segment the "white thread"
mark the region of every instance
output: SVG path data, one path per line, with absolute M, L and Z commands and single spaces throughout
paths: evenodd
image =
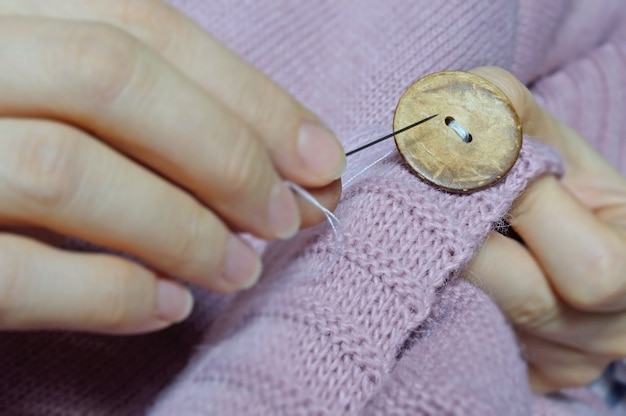
M 325 207 L 314 197 L 307 191 L 293 182 L 285 181 L 285 184 L 291 189 L 307 201 L 322 212 L 325 216 L 329 225 L 331 228 L 334 236 L 335 244 L 332 257 L 330 261 L 324 269 L 314 271 L 325 275 L 335 264 L 338 261 L 343 249 L 343 232 L 340 220 L 338 219 L 336 215 Z
M 381 162 L 395 152 L 396 152 L 396 148 L 388 152 L 358 172 L 350 178 L 343 183 L 343 188 L 345 188 L 352 182 L 357 178 L 372 168 L 376 165 Z
M 328 223 L 333 233 L 335 244 L 332 257 L 328 264 L 322 269 L 313 271 L 318 273 L 325 274 L 332 268 L 339 259 L 343 248 L 343 232 L 341 223 L 336 215 L 321 204 L 316 198 L 303 188 L 293 182 L 285 181 L 285 184 L 296 193 L 322 212 L 325 216 Z M 398 150 L 394 148 L 383 155 L 362 169 L 347 180 L 343 182 L 342 188 L 345 188 L 356 179 L 397 151 Z
M 472 137 L 470 133 L 461 125 L 457 123 L 455 119 L 451 117 L 447 117 L 445 120 L 446 125 L 455 131 L 465 143 L 468 143 L 472 141 Z
M 307 275 L 311 272 L 318 274 L 327 274 L 339 259 L 343 249 L 343 232 L 341 223 L 339 219 L 336 215 L 321 204 L 316 198 L 303 188 L 293 182 L 285 181 L 285 184 L 296 193 L 319 210 L 325 215 L 327 222 L 331 228 L 335 241 L 335 245 L 331 259 L 324 268 L 305 272 Z M 396 151 L 395 147 L 355 174 L 342 184 L 343 189 L 360 176 L 387 158 Z

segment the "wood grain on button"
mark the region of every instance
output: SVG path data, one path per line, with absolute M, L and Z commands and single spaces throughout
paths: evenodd
M 520 120 L 507 96 L 498 88 L 483 78 L 470 73 L 455 71 L 447 71 L 433 74 L 420 79 L 405 92 L 399 101 L 394 115 L 394 130 L 398 130 L 430 115 L 439 114 L 436 118 L 418 127 L 399 134 L 395 138 L 398 149 L 408 166 L 422 179 L 441 189 L 458 193 L 466 193 L 485 188 L 501 180 L 510 170 L 519 156 L 522 142 L 522 132 Z M 464 140 L 460 128 L 466 130 L 472 137 L 468 140 Z

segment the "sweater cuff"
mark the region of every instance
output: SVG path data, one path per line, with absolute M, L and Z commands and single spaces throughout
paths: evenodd
M 260 284 L 237 297 L 214 324 L 202 350 L 188 373 L 175 383 L 154 409 L 156 414 L 180 414 L 181 410 L 226 414 L 291 414 L 309 413 L 348 414 L 357 413 L 381 386 L 408 345 L 411 333 L 428 318 L 439 288 L 449 279 L 456 277 L 470 261 L 496 222 L 504 217 L 515 199 L 532 180 L 543 173 L 560 173 L 560 162 L 555 152 L 540 143 L 526 139 L 516 165 L 503 181 L 493 187 L 468 195 L 456 195 L 438 191 L 416 178 L 396 156 L 376 165 L 347 188 L 336 213 L 342 224 L 342 242 L 338 258 L 336 242 L 328 227 L 320 227 L 301 234 L 290 241 L 271 245 L 265 253 L 266 270 Z

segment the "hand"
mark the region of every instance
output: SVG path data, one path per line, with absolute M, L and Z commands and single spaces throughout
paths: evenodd
M 131 334 L 159 329 L 185 318 L 191 307 L 191 296 L 184 287 L 162 276 L 169 273 L 216 291 L 229 292 L 252 285 L 260 274 L 260 259 L 233 231 L 245 231 L 266 239 L 286 238 L 324 216 L 297 200 L 283 183 L 283 178 L 313 190 L 313 194 L 330 208 L 336 204 L 340 190 L 339 178 L 346 160 L 340 145 L 318 119 L 278 87 L 163 2 L 152 0 L 0 0 L 0 60 L 4 63 L 0 76 L 0 226 L 37 226 L 132 254 L 154 266 L 160 273 L 113 255 L 79 254 L 55 249 L 31 238 L 8 232 L 0 234 L 0 329 L 62 329 Z
M 496 68 L 478 68 L 474 72 L 494 82 L 509 96 L 522 120 L 524 134 L 538 137 L 558 149 L 564 161 L 566 173 L 560 180 L 552 176 L 545 176 L 534 182 L 519 199 L 510 213 L 509 223 L 522 239 L 522 243 L 493 232 L 484 247 L 468 270 L 467 277 L 490 293 L 513 324 L 526 351 L 531 386 L 538 392 L 549 392 L 567 387 L 582 386 L 597 378 L 609 362 L 626 356 L 626 180 L 616 171 L 574 131 L 554 118 L 538 105 L 528 90 L 510 74 Z

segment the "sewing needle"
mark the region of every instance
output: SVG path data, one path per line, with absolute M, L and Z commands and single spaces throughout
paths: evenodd
M 375 140 L 360 147 L 356 149 L 350 151 L 346 153 L 346 157 L 356 153 L 369 147 L 395 136 L 396 135 L 406 131 L 426 122 L 436 117 L 439 114 L 435 114 L 403 128 L 396 131 L 390 134 Z

